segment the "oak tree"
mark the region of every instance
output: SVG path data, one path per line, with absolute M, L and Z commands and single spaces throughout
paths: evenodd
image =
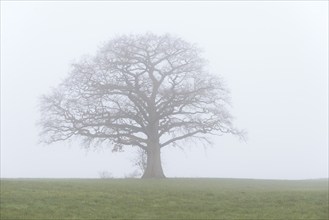
M 68 140 L 74 137 L 79 137 L 84 145 L 96 147 L 102 144 L 107 144 L 113 147 L 114 151 L 123 150 L 123 147 L 137 147 L 146 152 L 147 162 L 143 178 L 164 178 L 160 154 L 162 148 L 178 145 L 183 147 L 186 140 L 196 140 L 207 141 L 210 135 L 220 135 L 226 133 L 241 135 L 239 131 L 232 126 L 232 117 L 228 110 L 229 98 L 228 91 L 219 77 L 209 72 L 205 61 L 201 56 L 201 51 L 197 46 L 189 43 L 180 38 L 169 35 L 160 36 L 149 33 L 142 35 L 125 35 L 117 37 L 104 44 L 99 50 L 95 56 L 85 58 L 73 64 L 68 77 L 49 94 L 45 95 L 41 98 L 41 137 L 44 142 L 49 143 Z

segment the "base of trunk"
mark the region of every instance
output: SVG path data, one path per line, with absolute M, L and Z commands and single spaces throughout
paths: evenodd
M 143 178 L 165 178 L 165 176 L 162 169 L 161 162 L 159 161 L 158 163 L 148 164 L 144 173 L 142 177 Z
M 160 148 L 155 148 L 155 150 L 148 152 L 147 153 L 147 161 L 146 168 L 142 177 L 143 178 L 165 178 L 165 176 L 163 172 L 161 161 L 160 150 Z
M 166 178 L 164 174 L 162 173 L 147 173 L 145 172 L 142 177 L 142 179 L 148 179 L 152 178 L 157 179 Z

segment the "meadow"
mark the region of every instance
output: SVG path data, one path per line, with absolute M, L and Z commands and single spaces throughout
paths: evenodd
M 141 219 L 309 219 L 329 219 L 328 190 L 328 179 L 314 180 L 261 180 L 239 179 L 172 179 L 167 179 L 59 179 L 1 179 L 0 219 Z

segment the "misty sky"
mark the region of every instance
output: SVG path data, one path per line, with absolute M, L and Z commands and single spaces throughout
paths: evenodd
M 209 69 L 215 74 L 221 75 L 230 89 L 233 103 L 231 111 L 235 118 L 236 126 L 248 132 L 248 142 L 242 142 L 230 135 L 213 138 L 214 145 L 205 149 L 201 146 L 186 146 L 185 150 L 173 148 L 163 148 L 162 155 L 164 173 L 169 177 L 197 177 L 289 179 L 323 178 L 328 176 L 328 1 L 286 1 L 272 2 L 268 1 L 196 2 L 104 2 L 62 2 L 8 2 L 1 1 L 1 177 L 66 177 L 97 178 L 102 170 L 110 172 L 116 177 L 122 177 L 132 172 L 133 151 L 128 149 L 126 153 L 112 153 L 109 145 L 95 151 L 82 149 L 78 142 L 53 144 L 49 146 L 37 143 L 39 130 L 36 124 L 39 118 L 38 103 L 41 95 L 49 93 L 50 89 L 57 86 L 67 75 L 71 63 L 86 54 L 94 55 L 101 44 L 114 37 L 123 34 L 152 32 L 156 34 L 169 33 L 182 38 L 204 49 L 204 56 L 209 62 Z

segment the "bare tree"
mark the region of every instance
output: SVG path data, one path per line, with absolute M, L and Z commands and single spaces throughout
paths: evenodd
M 51 94 L 43 96 L 41 102 L 41 139 L 46 143 L 50 143 L 67 140 L 75 136 L 81 137 L 86 147 L 92 146 L 97 147 L 100 143 L 107 142 L 112 145 L 114 151 L 122 150 L 123 146 L 131 146 L 138 147 L 146 152 L 147 158 L 147 165 L 142 178 L 163 178 L 164 174 L 161 163 L 160 152 L 162 148 L 179 144 L 184 140 L 195 140 L 208 141 L 209 134 L 217 134 L 230 133 L 236 135 L 241 135 L 232 125 L 232 117 L 226 109 L 229 102 L 228 90 L 224 87 L 221 79 L 209 73 L 206 69 L 205 61 L 200 57 L 200 51 L 196 46 L 176 37 L 169 35 L 158 36 L 149 33 L 144 35 L 125 35 L 116 38 L 103 45 L 95 56 L 86 58 L 72 65 L 72 70 L 69 75 Z
M 136 172 L 141 172 L 143 174 L 145 171 L 147 167 L 147 156 L 146 151 L 140 148 L 138 148 L 135 156 L 131 161 L 136 168 L 137 168 Z
M 112 173 L 108 171 L 103 171 L 99 172 L 99 177 L 102 179 L 112 179 L 113 177 Z

